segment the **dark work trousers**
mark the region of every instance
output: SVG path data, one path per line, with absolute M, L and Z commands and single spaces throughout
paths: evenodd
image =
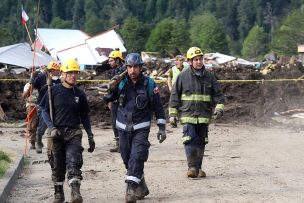
M 132 132 L 129 132 L 118 130 L 120 139 L 120 152 L 125 166 L 127 170 L 127 180 L 134 180 L 134 178 L 140 180 L 142 177 L 144 173 L 144 164 L 148 159 L 150 144 L 149 140 L 148 139 L 150 130 L 148 129 L 142 130 L 144 129 L 140 129 Z
M 38 138 L 42 138 L 47 128 L 47 126 L 44 121 L 42 117 L 42 114 L 39 106 L 37 107 L 38 109 L 38 120 L 39 118 L 38 125 L 36 135 Z
M 203 157 L 205 149 L 205 146 L 208 142 L 208 125 L 206 124 L 192 124 L 186 123 L 183 128 L 183 132 L 184 136 L 189 136 L 192 138 L 191 139 L 184 143 L 185 151 L 189 169 L 190 167 L 194 167 L 197 169 L 201 169 L 202 165 Z
M 82 173 L 81 169 L 83 162 L 82 153 L 84 149 L 82 146 L 82 132 L 80 128 L 60 128 L 61 134 L 59 138 L 52 138 L 48 137 L 48 156 L 52 171 L 52 179 L 54 183 L 59 182 L 63 182 L 65 179 L 65 175 L 67 171 L 67 176 L 68 180 L 74 178 L 82 180 Z
M 118 103 L 119 102 L 115 101 L 113 103 L 112 101 L 111 108 L 111 114 L 112 126 L 114 134 L 115 141 L 116 140 L 120 139 L 119 138 L 118 129 L 117 131 L 116 125 L 117 111 L 118 107 Z

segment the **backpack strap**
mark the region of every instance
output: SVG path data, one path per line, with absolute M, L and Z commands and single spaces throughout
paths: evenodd
M 127 78 L 125 78 L 119 83 L 118 88 L 118 93 L 119 95 L 125 86 L 127 82 Z
M 155 82 L 152 78 L 148 77 L 148 90 L 150 98 L 154 99 L 153 98 L 154 90 L 155 86 Z
M 154 90 L 155 84 L 154 80 L 152 78 L 148 77 L 147 76 L 144 82 L 145 89 L 147 92 L 149 97 L 150 105 L 152 105 L 153 101 Z

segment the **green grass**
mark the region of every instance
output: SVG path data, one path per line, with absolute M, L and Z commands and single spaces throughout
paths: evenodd
M 11 161 L 11 160 L 8 155 L 9 154 L 3 153 L 5 152 L 0 151 L 0 178 L 2 178 L 9 166 L 9 164 Z

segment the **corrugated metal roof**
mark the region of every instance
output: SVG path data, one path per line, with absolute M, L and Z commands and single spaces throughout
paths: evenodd
M 91 37 L 89 35 L 79 30 L 65 29 L 54 29 L 42 28 L 38 28 L 37 31 L 37 35 L 40 40 L 53 57 L 56 57 L 57 52 L 61 50 L 81 44 L 83 44 L 87 38 Z
M 66 49 L 60 50 L 56 53 L 56 54 L 60 61 L 63 61 L 69 58 L 72 58 L 77 59 L 80 64 L 89 65 L 94 65 L 99 64 L 107 60 L 109 55 L 105 55 L 105 53 L 99 51 L 101 50 L 106 49 L 113 49 L 118 48 L 123 52 L 127 51 L 123 44 L 123 42 L 120 36 L 113 29 L 108 31 L 107 31 L 97 35 L 89 38 L 85 40 L 81 43 L 75 46 L 69 47 L 64 48 Z
M 97 53 L 98 48 L 110 48 L 114 50 L 116 48 L 120 48 L 118 49 L 122 52 L 125 52 L 126 50 L 125 46 L 124 48 L 124 43 L 119 34 L 114 31 L 116 30 L 110 30 L 105 32 L 90 38 L 86 40 L 86 42 L 92 51 L 92 52 L 97 59 L 99 55 L 98 51 Z M 103 61 L 99 61 L 97 62 L 101 62 Z
M 77 46 L 61 51 L 57 52 L 57 57 L 61 60 L 59 61 L 64 61 L 68 59 L 76 59 L 79 63 L 80 64 L 91 65 L 95 65 L 104 61 L 107 60 L 107 56 L 102 55 L 94 56 L 96 55 L 92 54 L 92 50 L 86 45 L 88 44 L 84 44 Z
M 21 43 L 12 45 L 8 46 L 2 47 L 0 49 L 0 63 L 18 66 L 28 68 L 33 66 L 33 61 L 34 53 L 28 43 Z M 34 65 L 35 67 L 47 65 L 49 61 L 54 60 L 51 56 L 43 52 L 36 49 L 35 56 Z

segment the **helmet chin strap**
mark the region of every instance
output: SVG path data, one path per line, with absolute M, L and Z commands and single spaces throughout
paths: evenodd
M 70 86 L 71 88 L 76 84 L 71 84 L 68 82 L 67 81 L 65 77 L 64 82 Z

